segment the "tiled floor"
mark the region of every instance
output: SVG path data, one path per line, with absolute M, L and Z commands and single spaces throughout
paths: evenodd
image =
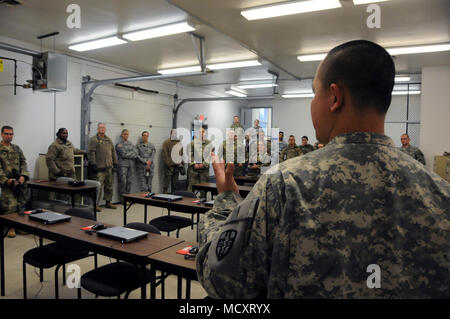
M 14 238 L 5 238 L 6 296 L 0 299 L 14 299 L 23 297 L 22 262 L 23 254 L 28 250 L 37 246 L 39 241 L 38 237 L 31 235 L 18 235 Z M 41 284 L 39 280 L 39 270 L 31 266 L 27 265 L 27 293 L 29 299 L 54 299 L 54 268 L 44 270 L 44 282 Z M 98 222 L 108 223 L 118 225 L 122 225 L 123 221 L 123 205 L 117 205 L 117 210 L 105 209 L 104 207 L 102 212 L 97 213 Z M 127 222 L 143 222 L 144 218 L 144 206 L 135 203 L 128 211 Z M 177 286 L 177 277 L 171 276 L 166 279 L 165 296 L 166 299 L 176 298 Z M 60 298 L 77 298 L 77 294 L 76 289 L 72 289 L 62 285 L 62 272 L 60 269 L 59 290 Z M 206 292 L 196 280 L 191 283 L 191 299 L 207 297 Z M 76 262 L 80 268 L 82 274 L 94 268 L 93 256 Z M 189 227 L 185 228 L 180 231 L 180 238 L 189 241 L 196 241 L 196 225 L 193 230 Z M 148 206 L 148 220 L 167 214 L 167 210 L 160 208 Z M 98 257 L 99 266 L 115 261 L 103 256 Z M 95 296 L 84 289 L 82 292 L 82 298 L 95 298 Z M 128 298 L 140 298 L 140 289 L 133 291 Z M 172 212 L 171 214 L 189 217 L 192 215 Z M 157 291 L 157 298 L 160 298 L 160 290 L 158 286 Z M 171 232 L 170 236 L 175 237 L 175 232 Z M 146 295 L 149 296 L 149 287 Z M 184 282 L 183 280 L 183 295 L 184 293 Z M 168 235 L 164 232 L 163 236 Z

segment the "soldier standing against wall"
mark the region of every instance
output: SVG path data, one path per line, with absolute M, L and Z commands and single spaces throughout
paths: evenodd
M 75 148 L 72 143 L 68 139 L 68 130 L 65 128 L 60 128 L 56 135 L 57 137 L 53 143 L 48 147 L 48 151 L 46 155 L 46 163 L 48 168 L 49 174 L 49 181 L 55 181 L 59 177 L 68 177 L 76 179 L 74 164 L 74 154 L 82 154 L 86 155 L 88 153 L 86 151 Z
M 0 197 L 0 214 L 19 212 L 23 210 L 27 201 L 27 191 L 26 182 L 29 178 L 29 173 L 27 169 L 27 163 L 22 151 L 19 146 L 11 143 L 13 139 L 14 133 L 12 126 L 3 126 L 1 130 L 2 141 L 0 143 L 0 185 L 2 191 Z M 7 236 L 11 238 L 16 237 L 15 230 L 11 228 L 8 233 Z M 3 230 L 0 235 L 3 235 Z
M 400 147 L 400 150 L 405 153 L 409 155 L 424 165 L 426 164 L 424 155 L 420 149 L 416 147 L 410 145 L 410 139 L 409 135 L 405 133 L 401 135 L 401 139 L 402 147 Z
M 119 187 L 120 201 L 123 202 L 123 195 L 131 193 L 131 186 L 133 173 L 132 170 L 133 163 L 138 157 L 136 148 L 132 143 L 128 141 L 129 136 L 129 132 L 127 129 L 123 129 L 121 133 L 121 142 L 116 144 L 116 148 L 118 163 L 118 179 Z
M 303 155 L 304 153 L 300 147 L 295 144 L 295 139 L 294 135 L 290 135 L 288 142 L 289 142 L 288 146 L 281 151 L 279 162 L 284 162 L 282 161 L 288 160 L 295 157 Z
M 142 134 L 142 140 L 138 142 L 137 147 L 138 152 L 138 156 L 136 160 L 136 166 L 137 174 L 139 179 L 140 189 L 141 192 L 152 192 L 152 181 L 154 173 L 154 158 L 156 150 L 153 144 L 149 142 L 149 132 L 145 130 Z
M 189 175 L 188 191 L 192 191 L 192 185 L 209 181 L 209 175 L 210 155 L 212 146 L 211 141 L 206 139 L 206 129 L 202 127 L 200 130 L 200 137 L 195 138 L 190 145 L 190 161 L 189 170 L 188 177 Z M 205 199 L 205 191 L 200 191 L 200 197 Z
M 308 137 L 306 136 L 302 136 L 302 142 L 300 146 L 299 146 L 303 153 L 305 154 L 314 150 L 314 146 L 310 144 L 308 144 Z
M 178 163 L 173 160 L 172 155 L 172 150 L 180 141 L 177 136 L 176 129 L 172 129 L 169 138 L 163 143 L 162 148 L 162 154 L 164 162 L 164 174 L 163 189 L 163 193 L 168 193 L 169 189 L 169 185 L 171 188 L 171 192 L 174 192 L 178 181 L 179 173 L 184 171 L 182 160 Z M 180 158 L 183 156 L 183 150 L 181 146 L 178 154 Z
M 97 134 L 90 139 L 88 147 L 89 157 L 89 164 L 93 173 L 96 174 L 96 178 L 104 189 L 104 198 L 106 202 L 105 208 L 117 209 L 117 207 L 111 203 L 113 195 L 113 184 L 114 186 L 113 168 L 116 169 L 117 165 L 117 157 L 112 140 L 106 135 L 106 127 L 104 123 L 98 123 Z M 100 207 L 97 206 L 97 211 L 101 211 Z

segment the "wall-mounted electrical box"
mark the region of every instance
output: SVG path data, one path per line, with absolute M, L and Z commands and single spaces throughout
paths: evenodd
M 32 70 L 33 80 L 32 79 L 33 90 L 45 92 L 59 92 L 66 91 L 67 85 L 67 56 L 63 54 L 48 52 L 44 52 L 41 57 L 33 57 L 33 66 Z

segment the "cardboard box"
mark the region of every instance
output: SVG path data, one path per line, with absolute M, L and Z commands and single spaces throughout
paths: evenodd
M 448 156 L 435 156 L 434 161 L 434 172 L 440 176 L 448 182 L 450 182 L 450 157 Z

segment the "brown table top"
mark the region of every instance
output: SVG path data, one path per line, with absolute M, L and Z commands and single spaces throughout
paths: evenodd
M 191 185 L 194 187 L 201 187 L 205 189 L 216 189 L 217 191 L 217 187 L 216 183 L 210 183 L 204 182 L 206 183 L 200 183 Z M 241 191 L 250 192 L 253 188 L 253 186 L 250 186 L 238 185 L 239 190 Z
M 178 274 L 191 279 L 197 280 L 196 267 L 196 263 L 195 259 L 185 259 L 183 254 L 176 254 L 177 251 L 186 247 L 190 245 L 195 246 L 199 244 L 195 242 L 183 242 L 163 250 L 150 256 L 149 255 L 150 262 L 158 267 L 158 263 L 162 269 L 163 268 L 168 271 L 169 267 L 171 273 Z
M 203 203 L 193 203 L 199 198 L 194 198 L 184 197 L 180 200 L 172 201 L 167 201 L 158 199 L 150 198 L 145 198 L 146 192 L 140 192 L 136 193 L 127 194 L 123 195 L 126 200 L 130 202 L 134 202 L 158 207 L 170 208 L 172 210 L 180 212 L 186 212 L 197 211 L 203 213 L 210 210 L 211 206 L 204 205 Z
M 28 187 L 35 188 L 45 189 L 59 191 L 74 192 L 87 191 L 91 191 L 96 190 L 96 186 L 91 185 L 77 186 L 78 187 L 71 186 L 66 183 L 58 182 L 54 181 L 50 181 L 38 179 L 32 179 L 27 182 Z
M 173 238 L 156 234 L 149 233 L 147 237 L 128 243 L 123 244 L 116 240 L 111 239 L 99 236 L 95 233 L 91 233 L 81 230 L 81 228 L 95 224 L 94 220 L 85 219 L 74 216 L 68 221 L 49 225 L 46 225 L 38 221 L 31 220 L 27 215 L 20 215 L 16 213 L 0 216 L 0 221 L 5 221 L 13 225 L 18 228 L 21 226 L 27 230 L 43 233 L 42 237 L 54 240 L 75 240 L 93 247 L 112 249 L 124 254 L 131 255 L 138 257 L 146 257 L 150 255 L 182 242 L 182 239 Z M 105 224 L 107 227 L 112 225 Z

